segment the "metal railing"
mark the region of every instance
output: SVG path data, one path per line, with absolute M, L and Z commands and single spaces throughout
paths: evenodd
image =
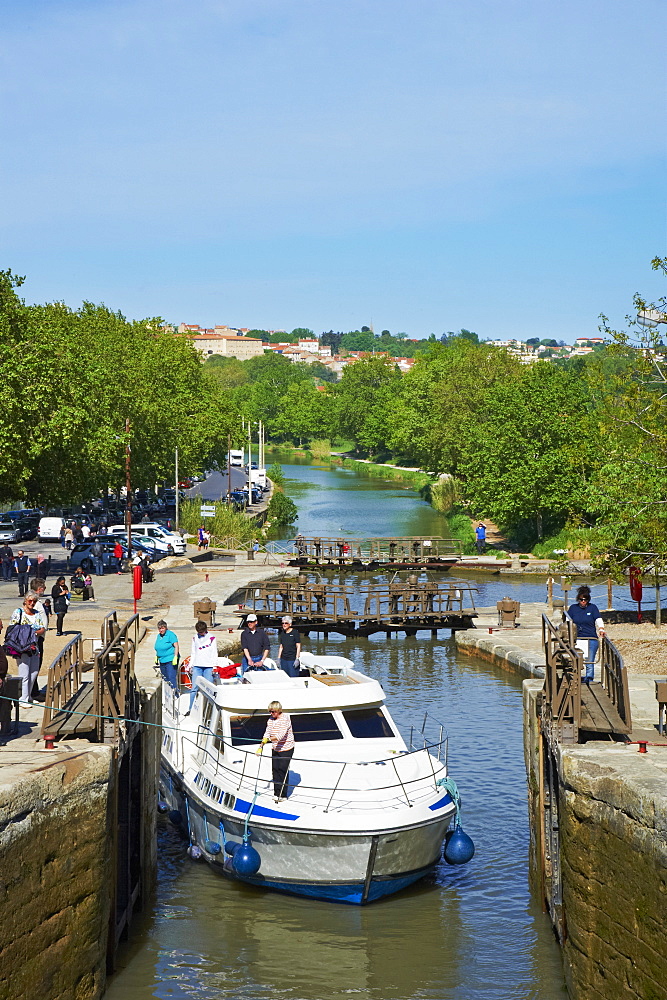
M 385 806 L 391 804 L 386 795 L 393 793 L 397 801 L 412 807 L 420 793 L 438 789 L 437 779 L 446 775 L 446 764 L 439 759 L 442 749 L 446 744 L 446 739 L 440 743 L 402 752 L 382 759 L 367 761 L 340 761 L 294 756 L 292 766 L 311 764 L 331 774 L 331 781 L 317 785 L 298 782 L 293 793 L 305 798 L 315 807 L 321 807 L 325 813 L 330 810 L 335 797 L 348 808 L 367 809 L 382 801 Z M 200 726 L 195 738 L 179 733 L 181 771 L 186 769 L 185 744 L 192 744 L 191 758 L 198 761 L 200 767 L 208 766 L 210 771 L 197 786 L 204 796 L 210 796 L 213 788 L 216 793 L 214 801 L 220 801 L 223 793 L 253 795 L 261 785 L 263 790 L 271 789 L 272 781 L 269 756 L 258 757 L 255 751 L 232 745 L 228 739 L 219 737 L 208 727 Z M 369 766 L 389 767 L 388 780 L 370 784 L 366 781 Z M 400 773 L 401 765 L 409 762 L 406 769 L 421 765 L 421 756 L 428 759 L 428 771 L 425 767 L 414 777 Z M 204 744 L 209 736 L 218 739 L 223 753 L 213 753 Z M 230 767 L 223 757 L 230 755 L 242 755 L 240 770 Z M 431 752 L 437 750 L 440 767 L 436 771 Z M 215 785 L 215 780 L 225 780 L 226 787 Z M 354 784 L 354 774 L 359 774 L 362 780 Z M 346 784 L 342 784 L 343 775 L 347 776 Z M 381 793 L 382 800 L 373 796 Z

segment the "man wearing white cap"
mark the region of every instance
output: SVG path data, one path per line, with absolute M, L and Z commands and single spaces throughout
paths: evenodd
M 251 668 L 262 668 L 270 650 L 270 644 L 265 629 L 258 627 L 256 614 L 252 613 L 246 617 L 246 625 L 241 635 L 241 644 L 243 652 L 242 673 Z

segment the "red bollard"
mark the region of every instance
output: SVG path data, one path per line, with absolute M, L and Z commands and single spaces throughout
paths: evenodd
M 137 601 L 142 597 L 142 568 L 136 565 L 133 569 L 133 587 L 134 609 L 134 613 L 136 613 L 137 607 Z
M 644 753 L 644 754 L 648 752 L 647 747 L 647 741 L 638 741 L 639 749 L 638 748 L 638 753 Z
M 209 583 L 209 575 L 207 572 L 205 575 L 205 582 Z
M 56 737 L 52 734 L 45 734 L 44 736 L 45 750 L 55 750 L 54 742 Z

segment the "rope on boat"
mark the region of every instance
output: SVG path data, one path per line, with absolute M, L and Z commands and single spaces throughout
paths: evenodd
M 436 785 L 446 790 L 450 795 L 455 806 L 456 812 L 455 825 L 460 827 L 461 803 L 461 797 L 455 780 L 449 776 L 445 778 L 441 778 L 436 781 Z

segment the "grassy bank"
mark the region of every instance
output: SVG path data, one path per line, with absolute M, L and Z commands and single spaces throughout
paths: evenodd
M 221 503 L 215 503 L 215 516 L 202 519 L 200 513 L 201 501 L 184 501 L 180 507 L 180 526 L 188 533 L 195 536 L 200 525 L 204 523 L 211 533 L 213 545 L 219 539 L 233 537 L 243 541 L 249 541 L 260 534 L 261 530 L 255 521 Z
M 445 516 L 452 539 L 459 540 L 462 544 L 462 551 L 464 555 L 474 554 L 476 551 L 476 540 L 471 518 L 459 507 L 453 507 Z
M 431 483 L 431 478 L 427 473 L 401 468 L 397 466 L 371 463 L 347 458 L 339 460 L 343 467 L 365 474 L 372 478 L 380 478 L 405 483 L 417 491 Z

